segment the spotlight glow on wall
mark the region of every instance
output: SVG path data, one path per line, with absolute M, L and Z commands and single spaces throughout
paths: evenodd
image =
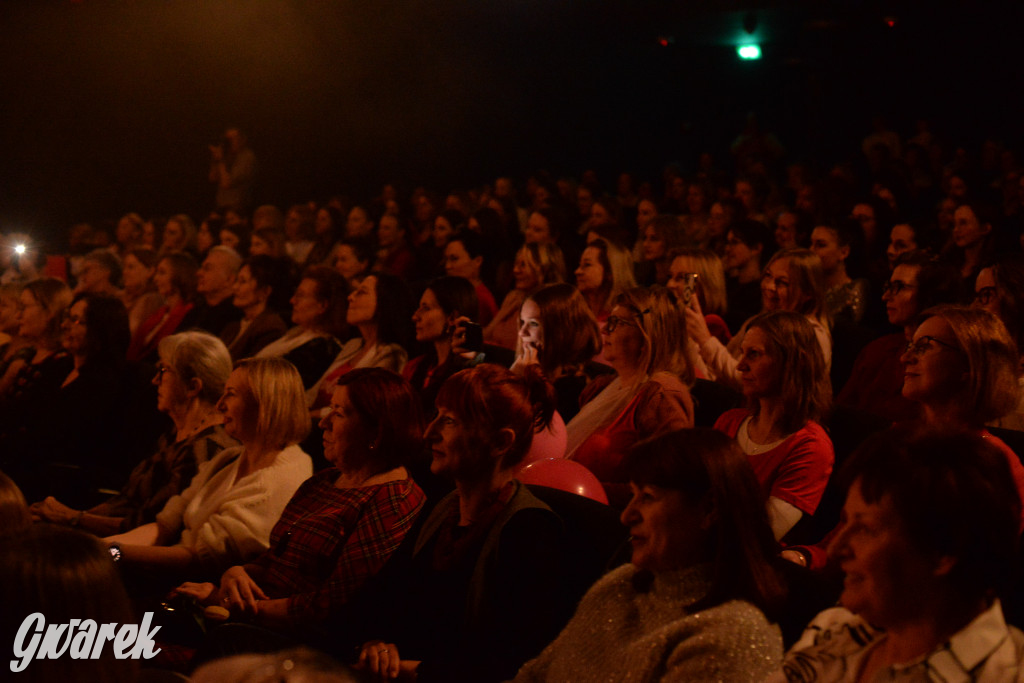
M 756 60 L 761 58 L 761 50 L 759 45 L 753 44 L 743 45 L 737 47 L 737 53 L 741 60 Z

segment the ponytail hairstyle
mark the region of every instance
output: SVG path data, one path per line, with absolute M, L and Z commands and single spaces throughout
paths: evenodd
M 548 428 L 552 420 L 556 406 L 556 397 L 554 389 L 537 365 L 528 366 L 521 377 L 506 369 L 492 364 L 483 364 L 461 371 L 449 378 L 440 389 L 436 402 L 437 407 L 454 413 L 469 431 L 468 443 L 471 448 L 497 453 L 498 469 L 509 470 L 519 464 L 529 451 L 535 431 Z M 501 447 L 500 432 L 508 428 L 516 435 L 511 443 Z

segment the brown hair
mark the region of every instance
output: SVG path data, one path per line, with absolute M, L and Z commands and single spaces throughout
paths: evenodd
M 958 404 L 967 412 L 968 421 L 977 426 L 1005 415 L 1017 408 L 1020 390 L 1017 380 L 1018 356 L 1017 347 L 1005 326 L 999 318 L 987 310 L 947 304 L 932 307 L 922 313 L 918 324 L 932 317 L 942 318 L 950 326 L 959 346 L 963 351 L 968 364 L 968 376 Z
M 653 485 L 682 493 L 689 504 L 709 503 L 712 522 L 704 558 L 713 563 L 711 588 L 698 609 L 704 609 L 730 600 L 745 599 L 767 612 L 779 607 L 786 591 L 783 580 L 773 567 L 772 560 L 779 550 L 768 519 L 765 494 L 747 458 L 732 439 L 712 428 L 678 430 L 654 437 L 638 443 L 627 456 L 624 464 L 629 480 L 636 485 Z
M 627 306 L 636 316 L 638 326 L 644 338 L 644 345 L 639 362 L 642 373 L 638 378 L 639 383 L 657 372 L 668 372 L 677 376 L 689 385 L 694 381 L 693 361 L 690 357 L 685 316 L 672 293 L 662 285 L 648 288 L 636 287 L 624 292 L 614 299 L 613 306 Z
M 263 442 L 281 448 L 301 442 L 310 432 L 311 422 L 306 406 L 305 392 L 300 375 L 294 365 L 282 357 L 244 359 L 235 368 L 245 368 L 249 389 L 257 408 L 257 433 Z
M 543 343 L 538 356 L 539 364 L 549 378 L 553 380 L 561 374 L 575 374 L 572 370 L 581 370 L 583 365 L 597 354 L 601 348 L 600 328 L 594 315 L 583 296 L 575 287 L 566 283 L 560 283 L 542 287 L 529 297 L 539 308 Z M 521 343 L 517 338 L 517 346 Z
M 374 463 L 374 473 L 383 472 L 409 463 L 414 455 L 421 450 L 424 424 L 420 402 L 408 381 L 396 373 L 382 368 L 357 368 L 341 376 L 336 386 L 347 388 L 349 400 L 363 423 L 374 436 L 369 454 Z M 361 467 L 364 463 L 353 463 L 353 467 Z
M 786 409 L 781 426 L 787 434 L 800 430 L 809 420 L 821 421 L 831 407 L 832 388 L 823 353 L 813 327 L 804 315 L 791 311 L 775 311 L 759 314 L 750 323 L 747 330 L 757 328 L 764 333 L 768 340 L 766 352 L 779 364 L 780 384 L 780 397 Z M 759 410 L 759 403 L 755 401 L 748 406 L 755 416 Z
M 436 400 L 437 408 L 449 410 L 457 415 L 467 428 L 470 446 L 478 450 L 494 451 L 499 433 L 504 429 L 511 429 L 515 435 L 513 443 L 498 456 L 498 469 L 508 469 L 520 463 L 530 449 L 535 429 L 548 428 L 556 407 L 555 391 L 538 367 L 528 366 L 521 377 L 502 367 L 491 364 L 482 364 L 456 373 L 442 385 Z
M 0 613 L 0 640 L 13 644 L 18 630 L 29 615 L 42 612 L 48 624 L 66 624 L 73 620 L 91 620 L 98 624 L 130 624 L 136 622 L 117 569 L 105 545 L 98 539 L 78 531 L 45 524 L 41 524 L 4 539 L 0 547 L 0 603 L 5 607 Z M 115 659 L 113 647 L 107 646 L 98 660 L 76 660 L 66 656 L 55 659 L 33 659 L 21 675 L 27 681 L 85 680 L 103 682 L 135 681 L 137 661 Z

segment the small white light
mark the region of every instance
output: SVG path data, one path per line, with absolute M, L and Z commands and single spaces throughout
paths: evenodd
M 755 60 L 761 58 L 761 50 L 759 45 L 745 45 L 737 47 L 737 52 L 739 57 L 744 60 Z
M 26 251 L 26 246 L 23 244 L 18 244 L 14 247 L 14 251 L 19 255 L 23 255 Z

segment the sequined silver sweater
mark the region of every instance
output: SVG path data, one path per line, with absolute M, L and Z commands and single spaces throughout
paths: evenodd
M 629 563 L 604 576 L 584 596 L 574 616 L 558 637 L 535 659 L 525 664 L 514 680 L 518 683 L 534 681 L 566 682 L 687 681 L 761 681 L 780 666 L 783 646 L 778 628 L 770 624 L 760 610 L 746 601 L 732 601 L 695 613 L 689 607 L 706 595 L 710 585 L 710 569 L 708 565 L 657 574 L 647 590 L 637 590 L 634 579 L 639 570 Z

